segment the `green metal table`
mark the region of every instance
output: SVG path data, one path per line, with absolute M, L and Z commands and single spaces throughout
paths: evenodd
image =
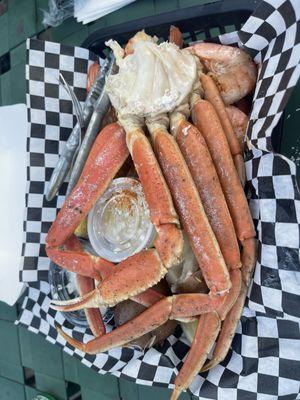
M 0 302 L 0 400 L 32 400 L 37 394 L 50 393 L 58 400 L 76 399 L 89 400 L 137 400 L 168 399 L 171 391 L 167 389 L 142 386 L 108 375 L 100 375 L 84 366 L 76 359 L 62 352 L 62 350 L 45 341 L 43 337 L 34 334 L 20 326 L 15 326 L 14 322 L 17 317 L 19 306 L 10 307 Z M 123 22 L 178 9 L 211 2 L 216 0 L 140 0 L 99 20 L 85 26 L 70 18 L 57 28 L 44 29 L 42 22 L 42 9 L 48 9 L 48 0 L 0 0 L 0 105 L 8 105 L 18 103 L 25 103 L 25 64 L 26 60 L 25 43 L 28 36 L 73 45 L 80 45 L 91 33 L 100 28 L 113 26 Z M 281 145 L 281 152 L 295 161 L 299 170 L 300 164 L 300 136 L 296 134 L 300 121 L 300 90 L 299 85 L 290 99 L 286 110 L 284 122 L 284 135 Z M 190 395 L 183 393 L 179 399 L 193 399 Z M 3 72 L 10 61 L 10 70 Z

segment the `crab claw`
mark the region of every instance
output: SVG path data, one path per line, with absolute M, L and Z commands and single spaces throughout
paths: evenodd
M 84 308 L 90 308 L 99 307 L 99 294 L 96 293 L 98 289 L 94 289 L 94 290 L 82 296 L 77 297 L 77 298 L 65 301 L 52 300 L 50 307 L 58 311 L 62 311 L 66 312 L 71 311 L 75 311 Z M 133 297 L 130 299 L 138 303 L 144 305 L 145 307 L 149 307 L 165 297 L 162 294 L 152 289 L 148 289 L 148 290 Z
M 106 332 L 105 326 L 102 317 L 101 310 L 98 308 L 89 308 L 85 310 L 85 314 L 90 328 L 94 336 L 103 336 Z M 95 288 L 95 282 L 92 278 L 85 277 L 78 274 L 77 273 L 76 280 L 80 295 L 84 295 L 88 293 Z
M 78 349 L 79 350 L 84 351 L 84 343 L 82 343 L 73 338 L 64 332 L 58 324 L 55 324 L 55 327 L 59 335 L 60 335 L 70 344 L 74 347 Z
M 79 310 L 85 308 L 94 308 L 99 307 L 100 304 L 105 306 L 101 300 L 103 299 L 99 299 L 99 293 L 97 289 L 94 289 L 94 290 L 82 296 L 80 296 L 76 298 L 64 301 L 56 300 L 52 300 L 50 307 L 55 310 L 60 311 L 68 312 L 69 311 L 74 311 Z

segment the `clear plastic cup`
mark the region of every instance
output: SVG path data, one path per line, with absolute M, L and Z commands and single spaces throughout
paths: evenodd
M 98 255 L 112 262 L 119 262 L 136 253 L 152 245 L 156 232 L 154 227 L 151 222 L 148 207 L 144 195 L 142 186 L 138 180 L 131 178 L 118 178 L 113 180 L 108 188 L 95 204 L 88 217 L 88 234 L 90 242 L 93 248 Z

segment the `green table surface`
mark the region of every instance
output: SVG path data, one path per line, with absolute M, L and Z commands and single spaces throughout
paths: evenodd
M 37 394 L 45 392 L 53 395 L 59 400 L 71 399 L 96 400 L 136 400 L 140 399 L 147 400 L 161 400 L 168 399 L 170 395 L 170 390 L 137 385 L 131 382 L 108 375 L 100 375 L 82 365 L 78 360 L 67 355 L 59 348 L 45 341 L 43 337 L 34 334 L 22 327 L 14 325 L 19 306 L 10 307 L 0 302 L 0 400 L 31 400 Z M 72 17 L 65 21 L 61 26 L 45 30 L 42 21 L 42 9 L 48 9 L 48 0 L 0 0 L 0 58 L 9 54 L 11 66 L 10 70 L 0 76 L 0 105 L 9 105 L 25 101 L 25 42 L 28 37 L 33 37 L 50 40 L 72 45 L 80 45 L 87 36 L 99 28 L 111 26 L 124 22 L 181 8 L 210 2 L 214 0 L 138 0 L 134 3 L 86 26 L 77 23 Z M 281 152 L 295 161 L 300 168 L 300 137 L 297 133 L 297 128 L 300 124 L 300 92 L 299 87 L 294 91 L 286 109 L 284 123 L 284 135 L 281 145 Z M 190 395 L 184 393 L 179 399 L 192 399 Z

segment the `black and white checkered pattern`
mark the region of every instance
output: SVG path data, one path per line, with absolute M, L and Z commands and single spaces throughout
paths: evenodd
M 257 264 L 242 317 L 229 353 L 224 361 L 212 370 L 197 376 L 190 388 L 192 393 L 204 399 L 268 399 L 295 400 L 300 392 L 300 295 L 299 229 L 300 213 L 300 196 L 295 177 L 295 165 L 286 158 L 271 152 L 271 133 L 278 121 L 299 75 L 300 44 L 299 25 L 300 6 L 298 0 L 269 0 L 261 2 L 253 16 L 246 22 L 241 31 L 223 35 L 215 40 L 225 44 L 236 45 L 246 49 L 259 65 L 259 76 L 255 93 L 248 130 L 251 148 L 246 155 L 246 165 L 249 188 L 249 201 L 257 232 L 259 250 Z M 21 280 L 28 283 L 28 293 L 24 301 L 19 322 L 35 332 L 43 334 L 52 343 L 61 345 L 66 352 L 77 357 L 86 365 L 103 374 L 108 372 L 131 380 L 139 384 L 171 387 L 189 348 L 188 344 L 180 328 L 166 340 L 161 348 L 152 348 L 143 353 L 135 349 L 123 348 L 92 356 L 76 350 L 57 335 L 54 325 L 54 320 L 61 325 L 65 331 L 81 341 L 88 341 L 91 337 L 89 330 L 72 326 L 59 312 L 49 309 L 50 304 L 48 277 L 49 261 L 45 255 L 44 240 L 50 225 L 63 202 L 66 187 L 63 187 L 58 197 L 49 203 L 44 198 L 45 183 L 49 180 L 54 165 L 75 122 L 71 104 L 64 90 L 58 84 L 58 74 L 60 69 L 80 100 L 84 100 L 87 67 L 96 57 L 87 50 L 46 42 L 28 40 L 27 89 L 28 118 L 30 127 L 27 147 L 28 155 L 28 179 L 24 228 L 23 262 L 20 274 Z
M 66 141 L 71 132 L 76 120 L 74 115 L 70 98 L 66 91 L 59 83 L 59 73 L 62 73 L 81 103 L 86 99 L 86 72 L 89 66 L 97 57 L 86 49 L 68 46 L 56 43 L 33 40 L 27 40 L 27 61 L 26 70 L 27 92 L 28 120 L 30 127 L 30 132 L 27 141 L 27 150 L 28 154 L 26 208 L 24 226 L 25 238 L 24 236 L 23 254 L 24 260 L 20 278 L 24 282 L 35 282 L 41 280 L 48 280 L 49 261 L 45 252 L 45 236 L 57 212 L 63 203 L 67 184 L 63 186 L 57 197 L 50 202 L 46 201 L 44 194 L 45 186 L 50 177 L 57 162 L 58 156 L 62 151 Z

